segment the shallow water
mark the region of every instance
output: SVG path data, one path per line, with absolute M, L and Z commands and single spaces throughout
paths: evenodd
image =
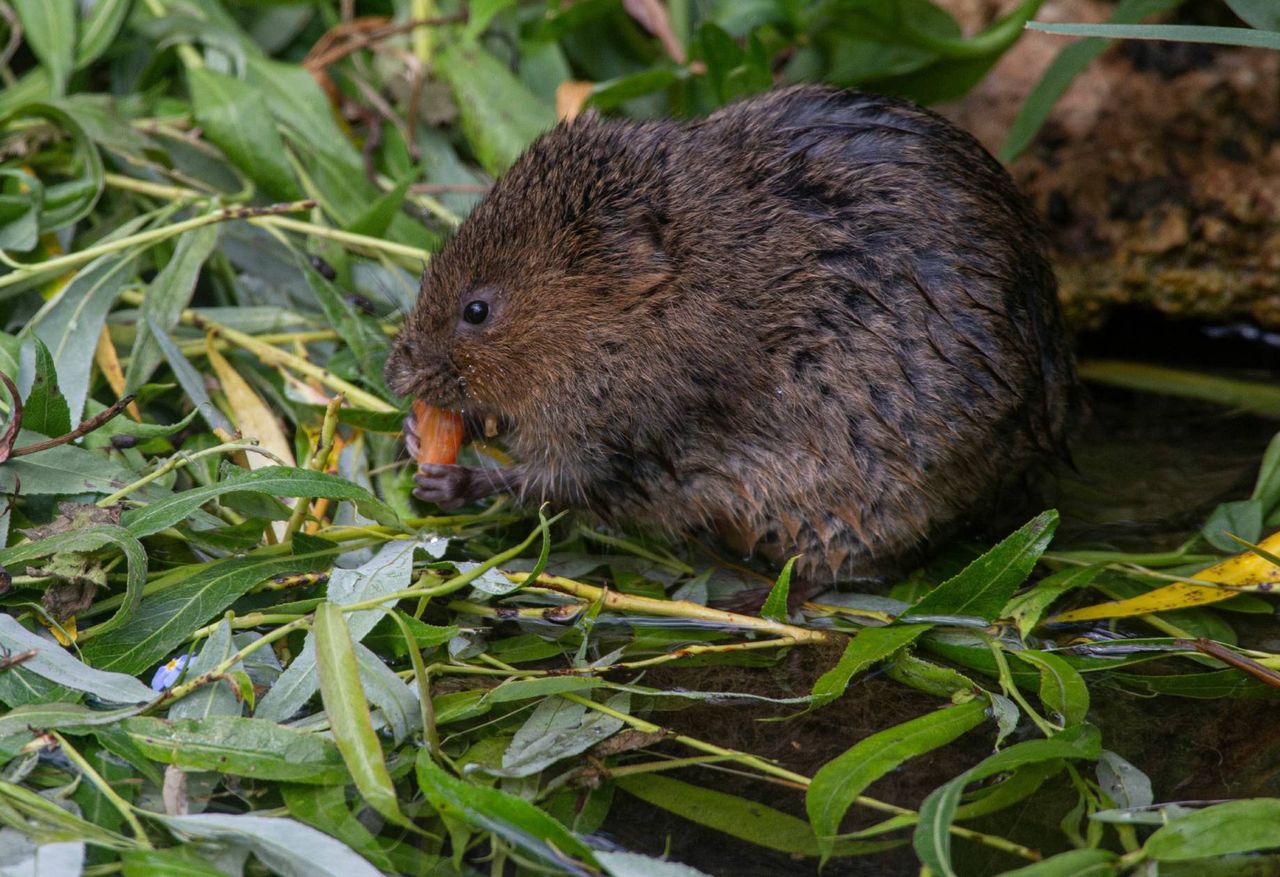
M 1264 449 L 1280 424 L 1206 403 L 1092 387 L 1090 416 L 1072 444 L 1076 470 L 1060 474 L 1055 497 L 1063 519 L 1053 548 L 1159 552 L 1179 545 L 1197 530 L 1217 503 L 1248 496 Z M 1203 700 L 1138 696 L 1107 685 L 1104 674 L 1091 676 L 1091 721 L 1102 729 L 1103 743 L 1151 776 L 1157 802 L 1280 795 L 1280 726 L 1274 722 L 1275 701 Z M 760 723 L 759 718 L 792 712 L 773 706 L 696 706 L 652 718 L 678 730 L 776 759 L 790 769 L 809 774 L 861 738 L 934 708 L 934 700 L 884 678 L 870 678 L 853 685 L 842 699 L 820 711 L 785 723 Z M 650 807 L 618 791 L 604 833 L 629 848 L 671 857 L 710 874 L 770 877 L 818 873 L 816 860 L 795 859 L 738 841 Z M 765 694 L 803 694 L 813 677 L 836 658 L 798 651 L 773 670 L 674 669 L 647 678 L 649 684 L 754 691 Z M 1063 774 L 1019 806 L 965 825 L 1022 842 L 1047 854 L 1068 848 L 1059 823 L 1077 798 Z M 990 753 L 991 729 L 981 726 L 944 750 L 917 760 L 873 785 L 868 793 L 887 801 L 915 808 L 932 789 Z M 680 779 L 748 797 L 803 818 L 802 794 L 756 780 L 692 769 L 676 774 Z M 909 845 L 886 853 L 830 861 L 823 875 L 917 874 L 920 866 Z M 1027 863 L 967 842 L 954 842 L 955 864 L 962 874 L 987 875 Z M 1188 345 L 1180 327 L 1164 350 L 1230 363 L 1241 351 L 1198 333 Z M 1245 643 L 1275 639 L 1274 616 L 1225 613 Z M 1254 349 L 1248 365 L 1280 366 L 1271 352 Z M 1091 338 L 1090 349 L 1111 356 L 1115 338 Z M 1274 863 L 1255 861 L 1261 875 Z

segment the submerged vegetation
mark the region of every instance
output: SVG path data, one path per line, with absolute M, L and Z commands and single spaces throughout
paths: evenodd
M 474 0 L 468 12 L 426 0 L 356 3 L 226 3 L 215 0 L 6 0 L 0 66 L 0 369 L 6 389 L 0 448 L 0 703 L 0 861 L 36 874 L 201 874 L 697 873 L 663 857 L 665 813 L 694 825 L 713 849 L 731 837 L 784 870 L 838 873 L 849 857 L 872 857 L 937 874 L 1232 873 L 1233 855 L 1276 849 L 1280 799 L 1178 800 L 1117 751 L 1095 701 L 1120 693 L 1232 709 L 1248 698 L 1273 698 L 1280 676 L 1274 636 L 1245 647 L 1235 628 L 1273 614 L 1280 545 L 1262 535 L 1280 521 L 1280 442 L 1271 443 L 1250 497 L 1222 505 L 1179 546 L 1134 553 L 1054 547 L 1058 515 L 1048 510 L 985 552 L 959 547 L 880 595 L 842 594 L 789 615 L 785 569 L 756 617 L 706 607 L 762 576 L 691 548 L 656 545 L 502 502 L 446 516 L 415 504 L 399 434 L 403 406 L 380 376 L 389 341 L 432 251 L 532 136 L 582 105 L 639 115 L 700 113 L 783 78 L 819 78 L 939 100 L 967 91 L 1018 36 L 1038 0 L 971 37 L 927 0 L 732 3 Z M 1024 109 L 1006 151 L 1024 147 L 1067 82 L 1104 44 L 1081 41 L 1062 55 Z M 1199 36 L 1280 46 L 1280 22 L 1269 0 L 1233 0 L 1229 7 L 1256 29 Z M 893 701 L 866 735 L 823 717 L 877 692 Z M 822 722 L 832 757 L 751 744 Z M 1123 0 L 1116 27 L 1177 6 L 1174 0 Z M 1077 33 L 1146 37 L 1157 31 L 1097 27 Z M 1245 858 L 1266 873 L 1280 859 Z

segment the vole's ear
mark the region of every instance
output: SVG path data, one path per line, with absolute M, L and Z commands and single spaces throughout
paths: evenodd
M 666 249 L 666 223 L 663 214 L 651 206 L 647 206 L 636 212 L 629 223 L 627 241 L 630 270 L 623 279 L 627 293 L 641 295 L 649 293 L 669 281 L 674 274 L 674 267 Z

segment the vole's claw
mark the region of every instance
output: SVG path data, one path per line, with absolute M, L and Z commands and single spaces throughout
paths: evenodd
M 444 464 L 422 464 L 413 479 L 417 487 L 413 492 L 414 496 L 423 501 L 435 504 L 446 510 L 456 509 L 475 499 L 472 489 L 472 470 L 464 466 Z

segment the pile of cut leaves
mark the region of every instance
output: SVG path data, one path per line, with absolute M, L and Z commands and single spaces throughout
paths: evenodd
M 404 407 L 380 377 L 398 315 L 412 305 L 422 264 L 497 172 L 554 118 L 555 84 L 589 74 L 580 59 L 596 56 L 619 104 L 652 90 L 643 65 L 656 66 L 670 94 L 727 100 L 786 31 L 766 22 L 744 44 L 709 18 L 670 29 L 657 3 L 472 4 L 472 19 L 424 1 L 372 5 L 393 17 L 341 18 L 346 3 L 223 4 L 214 0 L 11 0 L 0 5 L 10 38 L 0 60 L 0 371 L 5 389 L 0 444 L 0 874 L 570 874 L 691 875 L 697 870 L 663 858 L 664 836 L 622 845 L 614 806 L 625 799 L 689 824 L 710 849 L 745 849 L 719 873 L 739 873 L 753 849 L 783 870 L 838 873 L 850 857 L 913 856 L 933 874 L 966 873 L 964 851 L 979 850 L 985 869 L 1027 875 L 1186 873 L 1280 845 L 1280 799 L 1161 802 L 1141 769 L 1114 752 L 1089 717 L 1096 683 L 1161 699 L 1271 697 L 1280 656 L 1241 647 L 1214 604 L 1265 614 L 1278 545 L 1253 546 L 1280 508 L 1280 445 L 1268 453 L 1253 498 L 1227 505 L 1181 550 L 1143 555 L 1048 551 L 1058 517 L 1047 511 L 985 553 L 919 572 L 884 595 L 845 594 L 789 614 L 786 570 L 756 617 L 706 607 L 756 577 L 727 563 L 498 502 L 447 516 L 415 504 L 399 431 Z M 715 710 L 762 704 L 774 719 L 797 721 L 855 696 L 873 670 L 915 705 L 914 716 L 865 737 L 830 728 L 842 753 L 807 773 L 707 734 L 671 730 L 684 706 Z M 946 779 L 910 802 L 884 800 L 883 790 L 923 755 Z M 1011 812 L 1045 811 L 1061 830 L 1014 840 L 990 828 Z M 924 45 L 956 49 L 935 33 L 911 54 L 865 52 L 867 71 L 923 69 Z M 823 670 L 799 690 L 781 679 L 801 654 L 823 655 Z M 947 758 L 962 736 L 981 751 L 977 759 Z M 751 692 L 710 686 L 713 679 L 752 680 Z

